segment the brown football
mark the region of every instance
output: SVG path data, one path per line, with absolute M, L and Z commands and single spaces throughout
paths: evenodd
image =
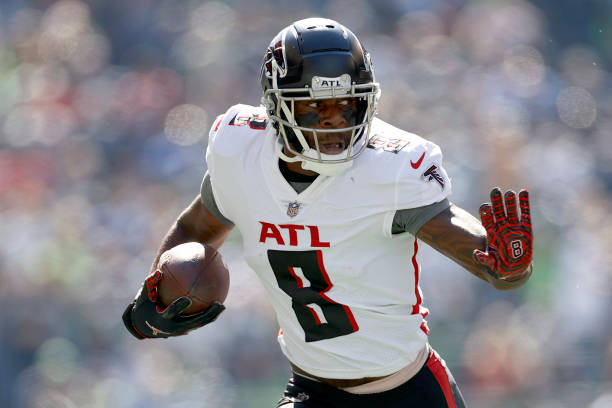
M 160 302 L 167 306 L 181 296 L 188 296 L 192 301 L 192 305 L 180 314 L 183 315 L 190 315 L 206 309 L 215 301 L 223 303 L 228 293 L 229 287 L 229 271 L 220 254 L 212 247 L 196 242 L 187 242 L 174 247 L 164 252 L 161 256 L 157 267 L 162 271 L 162 276 L 158 286 L 158 294 Z

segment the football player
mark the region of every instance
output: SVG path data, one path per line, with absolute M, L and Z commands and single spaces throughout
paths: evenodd
M 491 202 L 480 206 L 480 221 L 448 200 L 452 184 L 443 166 L 441 149 L 433 143 L 375 118 L 380 91 L 370 56 L 354 34 L 336 21 L 311 17 L 284 28 L 270 43 L 261 66 L 262 106 L 235 105 L 216 119 L 211 128 L 206 156 L 208 167 L 199 194 L 179 216 L 160 247 L 159 254 L 182 242 L 197 241 L 219 247 L 235 225 L 242 234 L 245 258 L 265 286 L 280 326 L 278 341 L 294 372 L 277 407 L 461 407 L 466 406 L 447 365 L 428 343 L 427 310 L 419 286 L 421 271 L 417 258 L 418 238 L 498 289 L 511 289 L 523 285 L 532 273 L 532 237 L 528 193 L 492 189 Z M 174 304 L 164 310 L 155 304 L 154 290 L 157 280 L 151 275 L 134 301 L 126 309 L 123 318 L 129 331 L 139 339 L 177 336 L 215 320 L 224 307 L 218 303 L 196 316 L 178 316 L 184 305 Z

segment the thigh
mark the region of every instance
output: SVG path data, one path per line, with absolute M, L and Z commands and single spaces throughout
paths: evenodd
M 379 399 L 377 406 L 386 408 L 413 407 L 411 406 L 433 408 L 465 408 L 465 403 L 452 375 L 445 362 L 439 356 L 436 352 L 432 350 L 427 361 L 418 373 L 408 381 L 394 389 L 381 393 L 377 396 L 371 395 L 372 399 L 370 403 L 374 402 L 374 399 Z M 369 404 L 365 403 L 364 407 Z

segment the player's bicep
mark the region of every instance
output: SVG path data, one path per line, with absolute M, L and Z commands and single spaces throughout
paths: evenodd
M 420 228 L 417 234 L 417 237 L 438 251 L 456 262 L 478 277 L 488 282 L 487 274 L 484 268 L 474 261 L 472 254 L 474 249 L 485 249 L 487 244 L 486 233 L 480 221 L 466 211 L 455 205 L 451 204 L 450 206 L 431 219 Z
M 220 247 L 233 227 L 225 224 L 216 218 L 213 214 L 204 204 L 199 194 L 186 209 L 182 212 L 177 221 L 177 226 L 187 231 L 189 236 L 193 237 L 196 241 L 208 244 L 216 248 Z

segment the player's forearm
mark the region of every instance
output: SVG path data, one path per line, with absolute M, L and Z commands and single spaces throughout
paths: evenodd
M 187 242 L 196 241 L 196 237 L 187 229 L 182 226 L 177 219 L 172 225 L 168 231 L 163 239 L 161 244 L 153 261 L 150 272 L 154 272 L 157 267 L 160 258 L 163 253 L 167 250 L 183 243 Z
M 528 273 L 521 278 L 513 281 L 508 281 L 497 277 L 488 270 L 488 268 L 475 262 L 472 255 L 473 249 L 480 248 L 484 248 L 486 245 L 486 237 L 482 246 L 474 247 L 470 250 L 470 246 L 477 242 L 481 243 L 480 239 L 473 240 L 469 238 L 465 240 L 457 240 L 456 245 L 450 253 L 445 254 L 467 270 L 479 278 L 489 283 L 498 290 L 511 290 L 520 287 L 528 280 L 531 275 L 532 266 L 530 264 Z
M 222 224 L 215 219 L 204 207 L 199 197 L 196 197 L 192 203 L 182 212 L 170 228 L 162 241 L 152 265 L 151 272 L 155 270 L 162 254 L 169 249 L 186 242 L 198 242 L 209 245 L 217 249 L 222 245 L 232 228 Z
M 530 264 L 528 273 L 519 279 L 511 281 L 501 279 L 497 276 L 487 267 L 475 261 L 473 254 L 474 249 L 486 250 L 487 246 L 487 241 L 486 234 L 483 236 L 480 230 L 480 222 L 476 226 L 469 218 L 458 216 L 453 217 L 454 228 L 446 232 L 447 238 L 444 246 L 444 251 L 438 250 L 456 262 L 477 277 L 489 283 L 498 290 L 511 290 L 522 286 L 530 277 L 532 268 Z M 456 208 L 463 212 L 463 210 Z
M 426 223 L 418 232 L 417 237 L 441 253 L 454 261 L 479 278 L 483 280 L 491 283 L 491 278 L 484 267 L 473 259 L 472 253 L 474 249 L 485 249 L 487 245 L 486 232 L 480 223 L 472 216 L 464 210 L 452 204 L 450 207 L 439 214 Z
M 508 282 L 500 279 L 491 274 L 487 267 L 475 261 L 473 254 L 474 249 L 486 250 L 487 246 L 486 231 L 480 222 L 473 216 L 459 207 L 451 205 L 448 209 L 439 214 L 424 225 L 419 231 L 417 237 L 444 255 L 453 260 L 477 277 L 489 283 L 497 289 L 506 290 L 517 288 L 528 280 L 530 273 L 519 280 Z

